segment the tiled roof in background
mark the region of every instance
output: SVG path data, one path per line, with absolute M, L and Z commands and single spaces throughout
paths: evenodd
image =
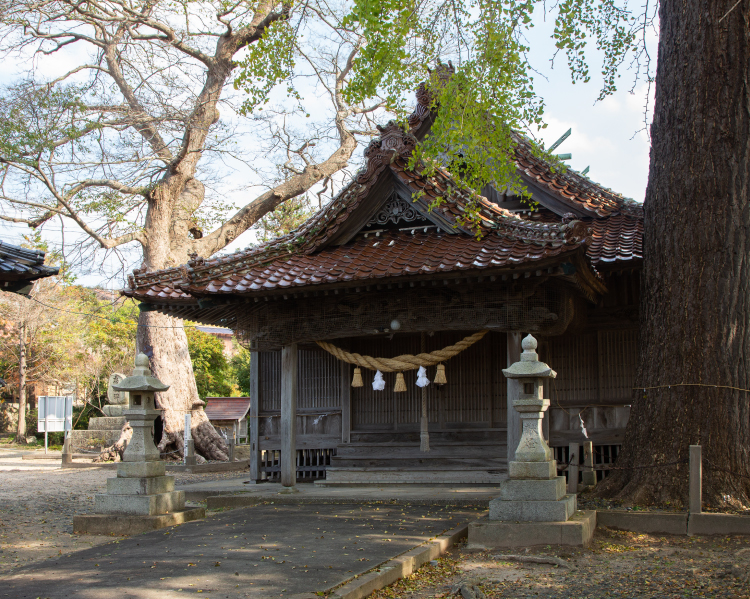
M 599 266 L 605 263 L 624 262 L 628 261 L 641 260 L 643 256 L 642 247 L 644 219 L 621 214 L 602 219 L 597 219 L 590 222 L 591 233 L 587 247 L 586 253 L 593 263 Z
M 207 404 L 204 409 L 206 415 L 210 421 L 229 420 L 239 420 L 245 417 L 250 407 L 250 398 L 246 397 L 210 397 L 206 399 Z

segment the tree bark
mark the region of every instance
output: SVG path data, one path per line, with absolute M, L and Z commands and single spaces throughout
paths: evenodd
M 645 201 L 644 263 L 642 284 L 639 367 L 630 420 L 618 466 L 629 468 L 686 460 L 690 443 L 704 446 L 704 502 L 715 505 L 750 502 L 750 393 L 739 389 L 749 389 L 750 331 L 747 324 L 750 311 L 750 207 L 747 202 L 750 185 L 750 94 L 747 87 L 750 62 L 750 18 L 745 0 L 724 18 L 733 3 L 726 2 L 661 0 L 660 7 L 660 32 L 649 180 Z M 601 493 L 643 503 L 688 503 L 688 463 L 659 468 L 616 471 L 602 484 Z M 715 468 L 731 470 L 733 475 Z
M 133 430 L 127 421 L 126 421 L 121 430 L 121 434 L 117 441 L 112 445 L 102 450 L 102 451 L 98 456 L 93 459 L 93 462 L 123 461 L 124 452 L 131 438 L 132 438 Z
M 182 454 L 184 450 L 183 444 L 184 417 L 187 412 L 191 412 L 191 432 L 197 452 L 208 460 L 228 461 L 228 449 L 225 442 L 210 423 L 203 409 L 204 402 L 199 398 L 188 350 L 188 344 L 182 321 L 156 312 L 142 312 L 139 318 L 137 340 L 138 351 L 142 352 L 149 357 L 152 372 L 155 377 L 171 387 L 165 392 L 155 394 L 157 407 L 164 410 L 162 416 L 164 427 L 162 439 L 158 447 L 163 452 L 175 450 Z
M 26 424 L 26 330 L 25 323 L 21 325 L 19 337 L 19 397 L 18 420 L 16 443 L 25 444 L 27 435 Z

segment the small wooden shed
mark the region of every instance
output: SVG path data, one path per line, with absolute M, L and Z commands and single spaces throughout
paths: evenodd
M 205 412 L 212 425 L 219 431 L 224 431 L 228 439 L 233 439 L 236 443 L 240 443 L 244 439 L 246 443 L 248 439 L 248 434 L 247 415 L 250 408 L 251 400 L 249 397 L 210 397 L 206 399 L 207 404 L 205 408 Z

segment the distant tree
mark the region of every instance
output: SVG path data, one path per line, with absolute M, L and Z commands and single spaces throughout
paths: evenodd
M 252 353 L 244 348 L 240 348 L 239 352 L 230 361 L 230 366 L 233 372 L 233 378 L 236 382 L 242 396 L 250 397 L 250 373 Z
M 55 383 L 65 378 L 64 374 L 68 367 L 70 358 L 78 352 L 80 345 L 80 332 L 74 316 L 59 310 L 61 306 L 60 281 L 54 278 L 35 281 L 29 298 L 13 293 L 0 292 L 0 320 L 3 333 L 0 337 L 0 352 L 4 357 L 0 361 L 6 368 L 2 375 L 11 390 L 17 393 L 20 415 L 26 414 L 29 381 Z M 27 435 L 26 419 L 19 416 L 16 442 L 24 443 Z
M 236 395 L 237 387 L 231 370 L 224 354 L 224 346 L 219 338 L 194 328 L 187 328 L 186 330 L 190 355 L 199 395 L 202 399 L 208 397 L 224 397 Z

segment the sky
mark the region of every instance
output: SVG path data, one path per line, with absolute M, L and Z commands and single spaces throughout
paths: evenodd
M 545 105 L 545 120 L 548 125 L 539 135 L 548 147 L 570 128 L 573 133 L 555 150 L 560 153 L 571 153 L 573 158 L 566 162 L 575 170 L 581 171 L 589 166 L 588 177 L 600 184 L 637 201 L 643 201 L 647 182 L 649 159 L 649 143 L 647 123 L 650 119 L 651 100 L 647 113 L 648 87 L 644 81 L 634 82 L 634 73 L 626 70 L 622 72 L 618 92 L 597 103 L 601 82 L 593 77 L 591 82 L 572 84 L 563 56 L 558 57 L 553 70 L 549 58 L 554 54 L 554 47 L 549 38 L 553 24 L 539 17 L 529 39 L 532 49 L 530 61 L 538 73 L 534 78 L 536 93 L 543 98 Z M 119 288 L 125 283 L 120 276 L 113 280 L 105 272 L 116 272 L 121 266 L 117 259 L 100 257 L 105 274 L 95 273 L 80 277 L 79 282 L 86 285 Z M 23 225 L 0 222 L 0 238 L 11 243 L 21 243 L 23 234 L 29 230 Z M 0 62 L 0 85 L 9 83 L 23 71 L 24 63 Z M 245 233 L 227 249 L 243 248 L 253 241 L 251 234 Z M 651 54 L 655 57 L 656 35 L 649 39 Z M 595 52 L 591 62 L 591 73 L 598 72 Z M 233 200 L 238 204 L 248 195 L 247 191 Z M 59 234 L 50 236 L 52 243 L 61 243 Z M 69 228 L 65 228 L 68 239 L 76 233 Z

